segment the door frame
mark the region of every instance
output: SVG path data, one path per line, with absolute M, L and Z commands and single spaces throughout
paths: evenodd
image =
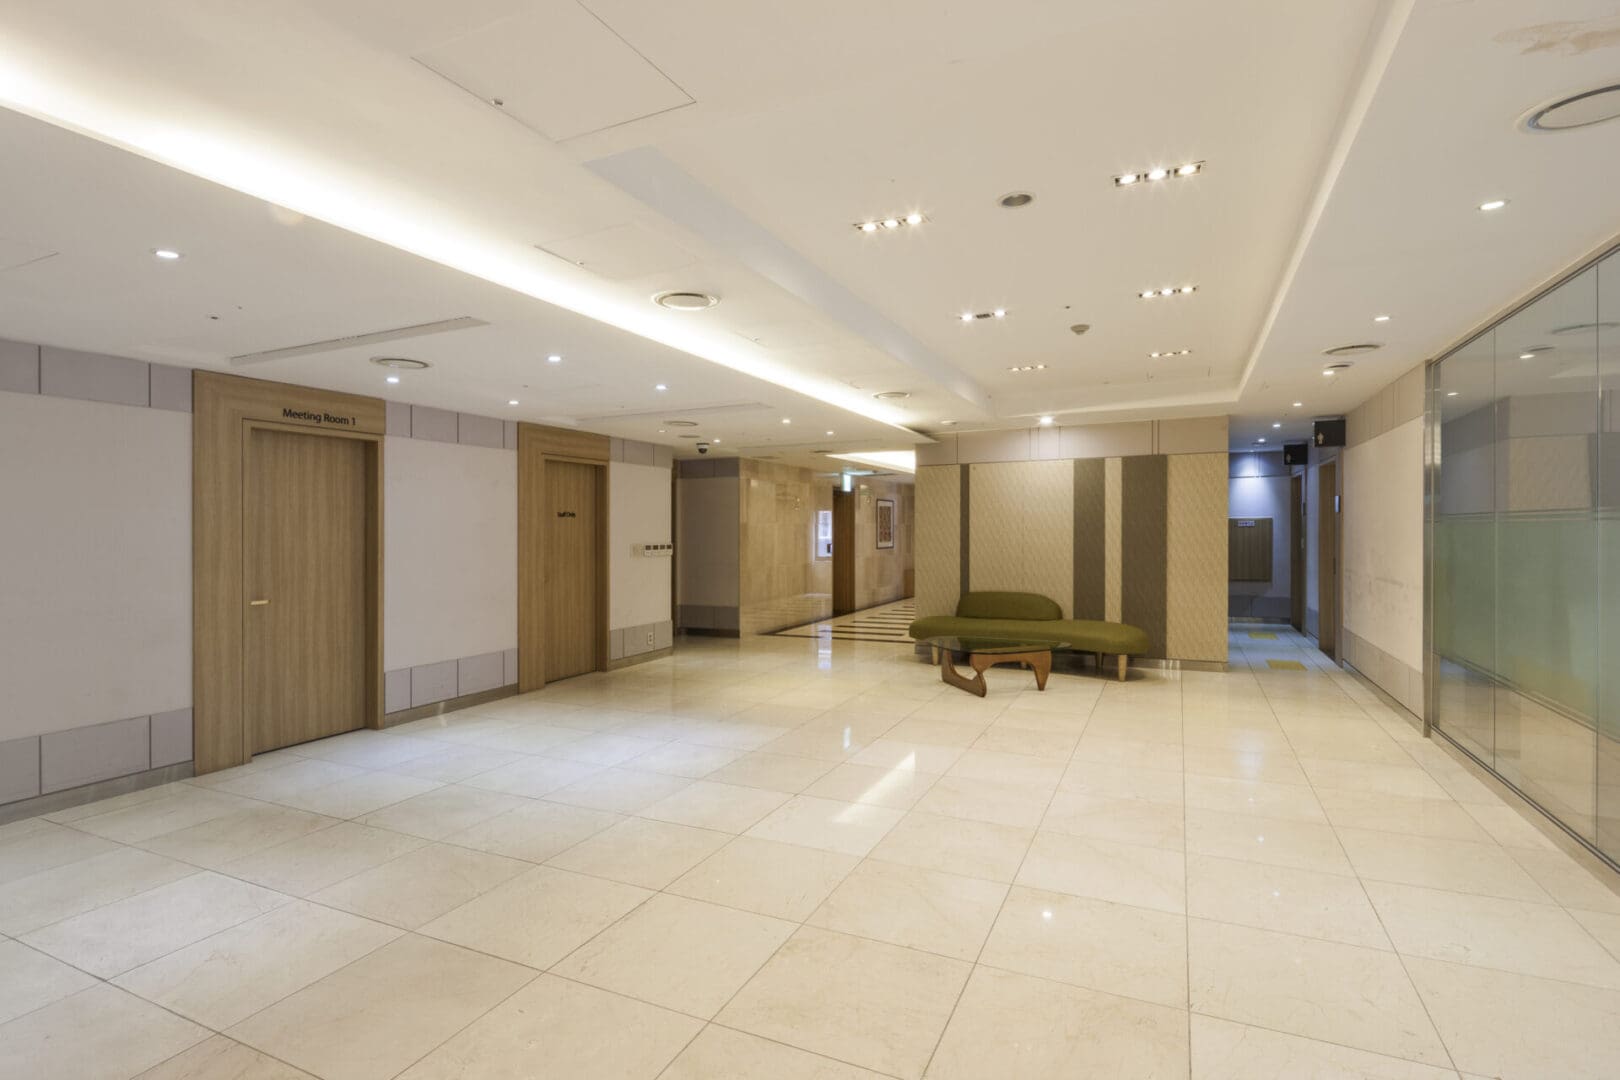
M 832 500 L 833 530 L 831 589 L 832 594 L 831 613 L 835 617 L 851 613 L 857 609 L 856 562 L 859 556 L 855 549 L 857 526 L 858 495 L 835 487 Z
M 1304 493 L 1304 473 L 1292 473 L 1290 477 L 1289 555 L 1290 567 L 1290 624 L 1296 631 L 1303 632 L 1305 615 L 1306 571 L 1306 539 Z
M 1341 620 L 1339 588 L 1340 513 L 1338 506 L 1338 459 L 1334 458 L 1321 463 L 1318 468 L 1318 627 L 1318 648 L 1336 660 L 1338 653 L 1339 624 Z
M 374 447 L 368 455 L 367 616 L 366 727 L 381 728 L 383 700 L 382 641 L 382 592 L 383 438 L 386 428 L 386 404 L 380 399 L 198 370 L 193 373 L 192 531 L 193 535 L 193 762 L 198 775 L 249 762 L 252 742 L 245 729 L 245 619 L 247 612 L 245 549 L 245 466 L 251 427 L 273 428 L 312 436 L 360 439 Z
M 597 564 L 595 625 L 591 630 L 595 647 L 595 671 L 607 670 L 610 660 L 609 597 L 611 571 L 608 549 L 611 441 L 607 436 L 526 423 L 518 423 L 518 541 L 517 545 L 519 693 L 525 693 L 545 687 L 545 522 L 550 511 L 545 494 L 545 467 L 548 460 L 584 465 L 596 468 L 598 513 L 595 549 Z

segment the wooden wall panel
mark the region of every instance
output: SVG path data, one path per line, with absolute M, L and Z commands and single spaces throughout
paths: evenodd
M 1168 488 L 1165 554 L 1165 655 L 1184 660 L 1224 662 L 1228 659 L 1228 587 L 1227 512 L 1230 483 L 1227 453 L 1171 455 L 1168 459 Z
M 1273 574 L 1272 550 L 1273 540 L 1273 522 L 1271 518 L 1229 518 L 1228 533 L 1229 565 L 1229 582 L 1271 582 Z
M 367 660 L 367 726 L 380 726 L 382 703 L 382 625 L 381 594 L 382 438 L 385 428 L 385 402 L 377 399 L 197 370 L 193 375 L 193 658 L 194 767 L 198 775 L 247 762 L 252 756 L 244 725 L 244 621 L 248 599 L 244 590 L 244 507 L 243 470 L 246 423 L 250 421 L 314 433 L 332 432 L 377 442 L 376 463 L 369 494 L 373 522 L 368 539 L 372 554 Z
M 920 616 L 953 615 L 960 595 L 961 569 L 961 523 L 964 510 L 960 500 L 962 466 L 957 465 L 919 466 L 916 475 L 915 561 L 916 565 L 916 610 Z

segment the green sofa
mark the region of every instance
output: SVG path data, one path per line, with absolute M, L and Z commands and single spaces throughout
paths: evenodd
M 909 633 L 914 640 L 943 636 L 974 637 L 1052 643 L 1067 642 L 1071 651 L 1097 653 L 1100 671 L 1103 656 L 1112 655 L 1118 657 L 1118 677 L 1125 680 L 1127 656 L 1144 654 L 1152 648 L 1150 638 L 1144 630 L 1126 624 L 1097 620 L 1063 619 L 1059 604 L 1039 594 L 1012 592 L 969 592 L 961 596 L 954 615 L 921 617 L 910 624 Z

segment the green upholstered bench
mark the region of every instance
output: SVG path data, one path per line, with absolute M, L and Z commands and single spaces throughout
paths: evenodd
M 1118 656 L 1118 678 L 1124 681 L 1128 656 L 1146 653 L 1152 645 L 1146 632 L 1131 625 L 1106 621 L 1063 619 L 1060 605 L 1043 595 L 1017 592 L 969 592 L 961 596 L 954 615 L 922 617 L 909 626 L 910 637 L 918 641 L 931 637 L 950 636 L 1015 639 L 1019 641 L 1067 643 L 1071 651 L 1098 653 L 1099 669 L 1104 655 Z

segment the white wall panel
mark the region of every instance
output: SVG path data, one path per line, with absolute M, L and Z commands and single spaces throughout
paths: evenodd
M 1423 519 L 1422 418 L 1413 419 L 1342 454 L 1343 490 L 1343 624 L 1354 634 L 1415 669 L 1422 669 Z
M 0 740 L 188 707 L 191 703 L 191 416 L 185 413 L 48 397 L 0 393 L 0 718 Z
M 671 543 L 671 469 L 616 461 L 609 464 L 610 513 L 609 520 L 610 629 L 622 629 L 671 619 L 671 583 L 672 557 L 651 557 L 635 554 L 634 547 L 643 544 Z
M 517 640 L 516 454 L 505 450 L 389 436 L 384 453 L 384 669 L 392 670 L 510 649 Z

